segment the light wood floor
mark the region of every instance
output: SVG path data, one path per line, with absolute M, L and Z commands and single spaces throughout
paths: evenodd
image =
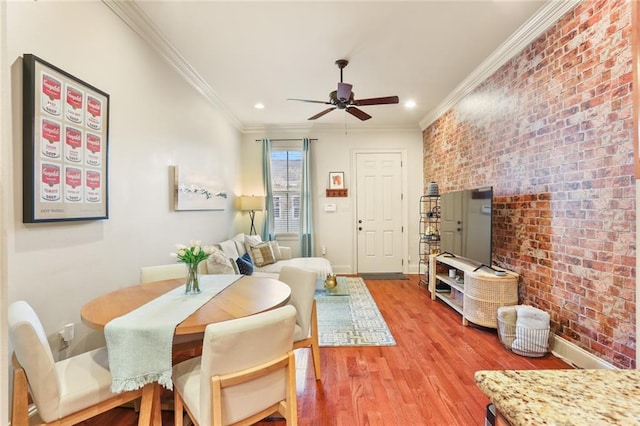
M 509 352 L 501 345 L 494 330 L 470 326 L 461 326 L 461 316 L 442 303 L 431 300 L 427 291 L 418 285 L 418 275 L 412 275 L 408 281 L 368 280 L 367 285 L 397 342 L 397 346 L 383 347 L 356 347 L 320 348 L 323 378 L 318 382 L 314 381 L 309 349 L 301 349 L 296 352 L 299 425 L 375 426 L 404 425 L 410 426 L 429 425 L 483 425 L 488 400 L 476 387 L 473 377 L 475 371 L 487 369 L 555 369 L 571 367 L 551 355 L 541 358 L 525 358 Z M 137 414 L 131 409 L 118 408 L 82 424 L 124 426 L 137 424 Z M 163 412 L 163 424 L 173 426 L 173 412 Z M 258 424 L 265 426 L 282 426 L 285 421 L 269 420 Z

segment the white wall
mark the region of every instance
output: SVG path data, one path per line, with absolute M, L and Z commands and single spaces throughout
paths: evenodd
M 232 235 L 237 213 L 231 208 L 234 196 L 241 193 L 239 176 L 240 134 L 220 113 L 188 84 L 101 2 L 2 2 L 6 9 L 6 62 L 0 62 L 2 76 L 11 75 L 11 117 L 3 113 L 0 129 L 2 137 L 2 191 L 3 212 L 7 203 L 7 244 L 1 248 L 7 259 L 8 302 L 24 298 L 38 311 L 58 357 L 56 333 L 65 323 L 76 323 L 76 338 L 69 354 L 101 344 L 102 336 L 81 325 L 79 313 L 82 305 L 94 297 L 114 289 L 138 283 L 140 266 L 174 262 L 169 255 L 177 243 L 195 239 L 213 243 Z M 21 58 L 24 53 L 32 53 L 110 94 L 109 181 L 109 220 L 99 221 L 22 224 L 22 205 Z M 231 194 L 226 211 L 173 212 L 169 165 L 189 166 L 219 176 Z
M 342 273 L 356 273 L 355 244 L 356 209 L 353 194 L 354 172 L 352 165 L 354 151 L 363 151 L 396 150 L 406 152 L 407 163 L 406 170 L 407 223 L 408 227 L 405 231 L 407 244 L 407 252 L 412 261 L 404 270 L 409 273 L 418 273 L 418 237 L 419 199 L 423 189 L 423 171 L 422 135 L 419 129 L 413 130 L 348 130 L 346 135 L 344 130 L 338 131 L 319 130 L 311 131 L 304 130 L 246 134 L 243 138 L 243 178 L 242 185 L 247 194 L 263 194 L 262 168 L 261 164 L 262 144 L 254 140 L 266 137 L 273 139 L 310 137 L 319 139 L 311 143 L 312 167 L 312 186 L 315 192 L 314 205 L 315 250 L 317 256 L 321 256 L 321 246 L 326 246 L 326 256 L 332 264 L 335 272 Z M 349 198 L 327 198 L 325 191 L 328 186 L 328 175 L 330 171 L 345 171 L 345 184 L 349 191 Z M 337 211 L 332 213 L 323 211 L 326 203 L 336 204 Z M 256 213 L 256 226 L 262 226 L 262 213 Z
M 8 202 L 7 189 L 7 178 L 10 174 L 8 157 L 10 136 L 8 119 L 10 108 L 9 73 L 4 71 L 8 69 L 6 50 L 6 2 L 0 2 L 0 313 L 1 317 L 0 324 L 6 324 L 7 301 L 7 256 L 6 243 Z M 9 394 L 8 390 L 9 374 L 9 357 L 6 351 L 0 349 L 0 414 L 0 424 L 8 424 L 8 418 Z M 5 326 L 0 326 L 0 348 L 6 348 L 8 344 L 8 331 Z

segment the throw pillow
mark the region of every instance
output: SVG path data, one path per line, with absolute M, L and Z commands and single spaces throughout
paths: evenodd
M 260 267 L 271 264 L 275 263 L 275 259 L 274 254 L 269 243 L 265 242 L 254 246 L 250 246 L 250 253 L 253 260 L 253 264 L 258 267 Z
M 233 258 L 229 258 L 230 262 L 231 263 L 234 270 L 234 274 L 240 274 L 239 268 L 237 263 L 235 259 Z
M 262 242 L 261 237 L 258 235 L 245 235 L 244 238 L 244 246 L 245 252 L 249 253 L 252 263 L 256 264 L 255 263 L 255 260 L 252 253 L 251 248 L 251 247 L 256 246 Z
M 241 274 L 246 275 L 251 275 L 253 272 L 253 265 L 250 258 L 248 253 L 246 253 L 241 257 L 239 257 L 236 261 L 239 270 Z
M 235 243 L 233 240 L 227 240 L 217 244 L 217 248 L 219 248 L 226 256 L 231 257 L 235 259 L 237 257 L 242 255 L 244 253 L 239 253 Z
M 209 274 L 235 274 L 235 269 L 233 265 L 235 263 L 220 250 L 214 247 L 213 251 L 208 258 L 206 262 L 207 272 Z
M 273 240 L 268 242 L 271 247 L 274 257 L 276 261 L 283 260 L 283 258 L 278 242 L 275 240 Z

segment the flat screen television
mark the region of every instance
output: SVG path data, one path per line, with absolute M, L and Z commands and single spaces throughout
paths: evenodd
M 440 204 L 441 216 L 440 236 L 441 240 L 441 255 L 452 255 L 458 257 L 464 257 L 477 263 L 492 266 L 492 212 L 493 192 L 492 187 L 485 187 L 445 193 L 441 194 Z

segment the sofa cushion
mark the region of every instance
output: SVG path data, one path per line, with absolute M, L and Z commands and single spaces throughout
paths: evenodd
M 245 242 L 245 234 L 243 233 L 239 233 L 234 236 L 234 237 L 229 240 L 232 241 L 236 248 L 237 254 L 238 252 L 238 257 L 240 257 L 246 253 L 245 245 L 244 240 Z
M 282 260 L 269 265 L 266 265 L 262 267 L 255 267 L 253 271 L 264 273 L 269 273 L 278 274 L 283 266 L 290 266 L 302 269 L 310 270 L 316 272 L 318 278 L 324 280 L 328 274 L 333 273 L 332 267 L 330 263 L 326 258 L 320 257 L 310 257 L 308 258 L 304 257 L 302 258 L 294 258 L 286 260 Z
M 253 245 L 249 246 L 249 253 L 255 266 L 260 267 L 271 264 L 275 263 L 275 257 L 270 244 L 268 242 L 264 242 L 257 245 Z
M 207 273 L 212 274 L 235 274 L 237 270 L 237 266 L 234 260 L 227 256 L 225 254 L 223 251 L 214 247 L 212 252 L 206 261 Z
M 252 275 L 253 271 L 253 265 L 251 261 L 250 257 L 248 253 L 245 253 L 245 254 L 237 259 L 236 260 L 240 274 L 247 275 Z
M 216 245 L 226 256 L 235 260 L 236 259 L 241 256 L 234 241 L 232 240 L 226 240 Z
M 258 244 L 262 243 L 261 237 L 258 235 L 244 235 L 243 246 L 246 253 L 249 253 L 250 258 L 251 256 L 252 263 L 256 264 L 256 260 L 254 259 L 253 254 L 251 248 L 258 245 Z
M 271 247 L 275 260 L 276 261 L 283 260 L 284 258 L 282 254 L 281 248 L 276 240 L 273 240 L 268 242 L 268 243 Z

